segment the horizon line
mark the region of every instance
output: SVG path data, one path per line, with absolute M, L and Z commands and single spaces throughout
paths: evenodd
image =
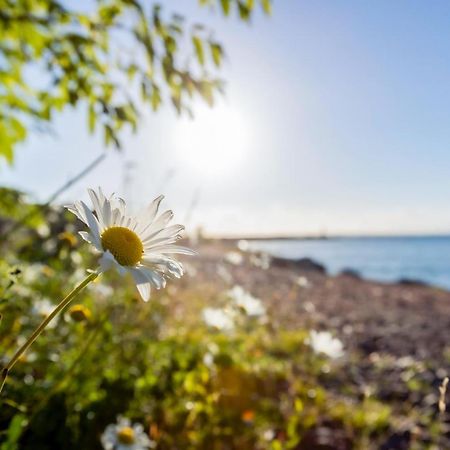
M 429 232 L 421 233 L 357 233 L 315 234 L 279 234 L 275 233 L 271 234 L 232 234 L 206 233 L 200 237 L 204 239 L 213 239 L 234 241 L 237 240 L 327 240 L 347 238 L 431 238 L 450 238 L 450 231 L 446 232 L 432 233 Z

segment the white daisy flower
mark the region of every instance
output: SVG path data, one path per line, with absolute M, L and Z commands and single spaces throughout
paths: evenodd
M 248 292 L 244 290 L 241 286 L 237 285 L 230 289 L 227 294 L 234 302 L 236 306 L 243 309 L 247 315 L 252 317 L 261 316 L 266 314 L 266 310 L 261 300 L 253 296 Z
M 235 265 L 237 266 L 242 264 L 244 258 L 243 257 L 241 253 L 234 251 L 229 251 L 231 252 L 227 252 L 224 257 L 225 261 L 233 265 Z
M 55 307 L 55 305 L 49 300 L 45 298 L 33 302 L 32 310 L 34 313 L 42 318 L 45 318 L 49 316 L 53 311 Z M 54 320 L 48 324 L 46 328 L 55 328 L 57 324 L 57 320 Z
M 207 326 L 220 330 L 226 331 L 230 331 L 234 329 L 235 324 L 230 312 L 222 309 L 216 308 L 208 308 L 203 309 L 202 313 L 203 319 Z
M 314 330 L 312 330 L 309 335 L 309 343 L 313 350 L 317 353 L 321 353 L 331 358 L 341 358 L 344 354 L 344 350 L 343 343 L 337 338 L 333 337 L 331 333 L 327 331 L 322 331 L 318 332 Z
M 36 314 L 41 316 L 46 317 L 54 310 L 55 306 L 51 301 L 46 298 L 43 299 L 39 300 L 38 300 L 33 303 L 33 310 Z
M 154 448 L 155 444 L 147 435 L 144 431 L 142 424 L 131 424 L 130 420 L 119 416 L 117 424 L 111 424 L 107 426 L 104 432 L 101 436 L 101 442 L 105 450 L 142 450 L 150 448 Z
M 127 213 L 125 201 L 120 198 L 112 196 L 107 199 L 99 187 L 98 192 L 88 189 L 94 208 L 95 215 L 84 202 L 80 201 L 66 207 L 89 227 L 89 232 L 79 232 L 85 241 L 90 243 L 102 254 L 100 260 L 100 270 L 105 271 L 115 266 L 120 274 L 130 273 L 133 277 L 139 292 L 144 301 L 149 301 L 152 286 L 159 289 L 165 286 L 167 278 L 173 277 L 180 278 L 183 274 L 183 267 L 177 260 L 173 259 L 172 254 L 196 254 L 192 250 L 173 244 L 181 237 L 179 233 L 185 228 L 181 225 L 167 225 L 173 217 L 173 211 L 166 211 L 158 216 L 159 206 L 164 197 L 159 195 L 146 209 L 136 216 Z

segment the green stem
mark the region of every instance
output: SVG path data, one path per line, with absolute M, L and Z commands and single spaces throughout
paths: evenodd
M 27 340 L 16 352 L 10 361 L 3 369 L 0 376 L 0 393 L 1 393 L 8 375 L 12 368 L 23 354 L 41 334 L 52 319 L 62 311 L 73 299 L 73 298 L 91 282 L 97 278 L 99 274 L 95 272 L 88 275 L 84 280 L 69 293 L 41 323 Z

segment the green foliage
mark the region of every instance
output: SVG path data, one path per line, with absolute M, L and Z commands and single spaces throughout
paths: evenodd
M 24 427 L 27 423 L 26 417 L 22 414 L 16 414 L 12 419 L 7 430 L 4 442 L 0 447 L 0 450 L 18 450 L 18 442 L 21 436 Z
M 272 10 L 272 4 L 271 0 L 260 0 L 259 2 L 256 0 L 199 0 L 200 5 L 207 5 L 214 6 L 218 4 L 222 12 L 226 16 L 230 16 L 234 10 L 242 20 L 249 21 L 257 3 L 259 3 L 261 7 L 263 12 L 267 14 L 271 14 Z
M 156 112 L 164 102 L 170 102 L 179 114 L 191 114 L 192 100 L 198 96 L 212 106 L 216 94 L 223 89 L 223 83 L 214 70 L 221 67 L 223 56 L 222 45 L 215 40 L 211 31 L 199 24 L 191 25 L 179 14 L 168 15 L 160 5 L 137 0 L 98 0 L 87 13 L 75 2 L 61 2 L 54 0 L 0 0 L 0 152 L 1 156 L 12 162 L 16 145 L 24 140 L 32 127 L 42 128 L 58 113 L 69 106 L 85 105 L 87 109 L 87 124 L 90 132 L 97 130 L 103 133 L 105 144 L 121 148 L 120 134 L 126 125 L 135 131 L 139 123 L 139 105 L 148 105 Z M 240 18 L 248 21 L 255 6 L 253 1 L 230 1 L 220 2 L 223 13 L 228 16 L 233 6 L 238 8 Z M 266 14 L 270 12 L 270 0 L 260 2 Z M 216 3 L 209 1 L 199 1 L 203 5 Z

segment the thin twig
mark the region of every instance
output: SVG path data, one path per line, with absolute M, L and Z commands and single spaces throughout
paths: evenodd
M 447 387 L 449 382 L 449 378 L 447 377 L 446 376 L 439 387 L 440 396 L 439 401 L 439 411 L 442 415 L 446 410 L 446 397 Z
M 51 203 L 65 191 L 82 178 L 95 168 L 99 164 L 103 161 L 106 156 L 106 152 L 100 155 L 92 162 L 80 172 L 55 191 L 48 199 L 44 204 L 38 205 L 30 211 L 23 217 L 18 221 L 8 230 L 4 234 L 3 232 L 2 241 L 5 242 L 10 235 L 25 225 L 26 222 L 40 211 L 48 208 Z

